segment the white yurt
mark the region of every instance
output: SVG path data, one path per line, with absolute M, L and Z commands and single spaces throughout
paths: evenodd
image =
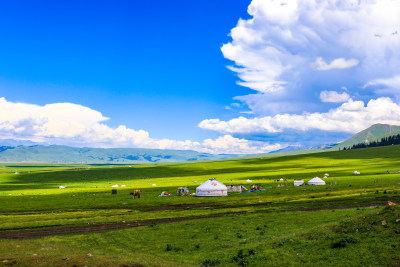
M 294 186 L 303 186 L 304 185 L 304 181 L 300 179 L 295 179 L 294 182 Z
M 225 185 L 214 178 L 211 179 L 205 182 L 196 188 L 196 196 L 227 196 L 227 188 Z
M 324 185 L 326 184 L 325 181 L 324 182 L 321 178 L 317 177 L 316 177 L 312 178 L 312 179 L 308 181 L 308 185 Z

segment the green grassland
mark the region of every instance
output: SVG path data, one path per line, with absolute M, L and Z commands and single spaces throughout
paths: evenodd
M 388 200 L 400 204 L 400 152 L 400 146 L 372 148 L 281 157 L 177 164 L 139 165 L 122 165 L 4 164 L 0 166 L 0 265 L 29 266 L 298 266 L 400 266 L 400 208 L 396 206 L 386 206 Z M 241 184 L 248 186 L 252 183 L 261 183 L 265 191 L 243 194 L 231 193 L 226 197 L 211 197 L 205 198 L 190 196 L 179 197 L 174 195 L 177 186 L 189 186 L 192 193 L 199 184 L 213 177 L 226 184 Z M 324 173 L 329 173 L 325 186 L 313 186 L 293 187 L 293 179 L 302 179 L 306 182 L 315 176 L 323 177 Z M 128 194 L 134 189 L 142 189 L 141 199 L 134 199 Z M 172 197 L 158 197 L 163 190 L 173 193 Z M 111 194 L 111 189 L 118 189 L 118 194 Z M 353 176 L 355 170 L 359 171 L 361 175 Z M 276 181 L 283 177 L 288 181 Z M 61 185 L 68 188 L 59 189 Z M 118 188 L 110 187 L 117 184 Z

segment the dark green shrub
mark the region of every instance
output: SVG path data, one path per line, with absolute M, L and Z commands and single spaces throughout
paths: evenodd
M 247 255 L 244 254 L 243 250 L 239 250 L 237 254 L 238 255 L 233 256 L 232 258 L 232 262 L 237 262 L 240 266 L 244 266 L 248 265 L 248 262 Z
M 239 266 L 245 266 L 249 265 L 249 262 L 251 258 L 255 255 L 256 255 L 256 251 L 253 249 L 249 249 L 246 254 L 243 250 L 239 250 L 236 255 L 231 258 L 231 261 L 234 262 L 238 263 Z
M 208 259 L 204 260 L 201 264 L 202 267 L 215 266 L 220 265 L 220 261 L 218 259 L 214 258 L 210 259 Z
M 249 256 L 257 254 L 255 253 L 257 252 L 253 249 L 250 249 L 249 248 L 248 253 Z
M 172 251 L 177 252 L 182 251 L 182 248 L 176 247 L 172 246 L 174 245 L 168 244 L 167 243 L 165 251 Z
M 338 239 L 334 240 L 331 245 L 331 248 L 342 248 L 347 247 L 348 244 L 353 244 L 358 242 L 358 240 L 357 239 L 350 236 L 341 235 Z

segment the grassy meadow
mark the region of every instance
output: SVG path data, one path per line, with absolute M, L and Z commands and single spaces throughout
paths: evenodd
M 0 164 L 0 265 L 29 266 L 313 266 L 400 266 L 400 206 L 387 206 L 388 200 L 400 204 L 400 150 L 400 146 L 372 148 L 281 157 L 178 164 L 130 165 L 26 164 Z M 175 196 L 176 186 L 189 186 L 191 193 L 203 182 L 213 177 L 226 184 L 242 184 L 247 187 L 253 183 L 260 183 L 265 191 L 243 194 L 231 193 L 226 197 L 213 197 Z M 293 179 L 302 179 L 306 182 L 316 176 L 323 177 L 325 173 L 329 173 L 325 186 L 311 186 L 293 187 Z M 142 189 L 141 199 L 133 199 L 129 194 L 134 189 Z M 172 193 L 172 197 L 158 197 L 163 190 Z M 353 176 L 355 170 L 359 171 L 361 175 Z M 111 194 L 111 189 L 117 189 L 117 194 Z M 288 181 L 276 181 L 282 177 Z

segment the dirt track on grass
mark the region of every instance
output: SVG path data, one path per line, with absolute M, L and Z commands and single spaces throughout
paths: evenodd
M 350 205 L 331 207 L 333 206 L 327 206 L 307 208 L 300 208 L 276 211 L 278 210 L 263 210 L 252 212 L 243 212 L 243 211 L 214 214 L 199 216 L 195 216 L 171 218 L 135 221 L 125 221 L 107 224 L 95 224 L 95 223 L 82 226 L 60 227 L 59 226 L 42 229 L 45 227 L 29 228 L 7 229 L 6 232 L 0 232 L 0 238 L 7 239 L 23 239 L 36 238 L 64 234 L 77 234 L 97 232 L 103 232 L 109 230 L 114 230 L 162 224 L 176 223 L 180 222 L 205 219 L 214 218 L 218 218 L 226 216 L 235 215 L 239 216 L 245 214 L 254 214 L 278 212 L 297 212 L 299 211 L 308 212 L 324 210 L 328 210 L 349 209 L 363 207 L 373 207 L 386 205 L 381 202 L 380 203 L 374 202 L 369 202 L 357 203 L 357 205 Z M 179 208 L 186 208 L 190 209 L 193 206 L 179 205 Z M 214 208 L 212 205 L 210 208 Z
M 204 216 L 189 217 L 175 218 L 170 218 L 150 220 L 132 221 L 125 221 L 116 223 L 106 224 L 90 224 L 83 226 L 79 226 L 56 228 L 49 228 L 41 230 L 12 232 L 0 233 L 0 238 L 11 239 L 25 239 L 32 238 L 49 236 L 63 234 L 77 234 L 82 233 L 101 232 L 109 230 L 114 230 L 147 226 L 160 224 L 164 224 L 195 220 L 220 217 L 228 215 L 226 212 L 225 214 L 221 214 Z

